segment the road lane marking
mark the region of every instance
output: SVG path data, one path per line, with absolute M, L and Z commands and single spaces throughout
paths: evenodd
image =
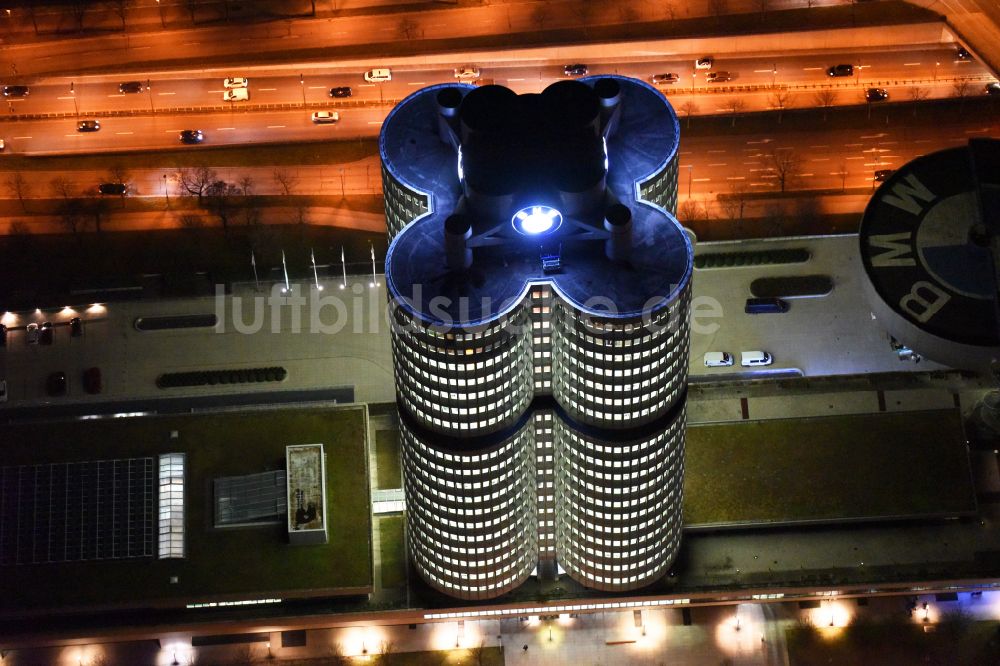
M 77 137 L 81 135 L 79 134 L 67 134 L 64 136 L 69 137 Z
M 858 147 L 863 145 L 865 144 L 859 143 L 852 143 L 850 144 L 845 144 L 845 147 Z
M 918 66 L 922 64 L 920 62 L 916 62 L 914 63 L 903 63 L 903 66 Z
M 912 142 L 917 144 L 924 143 L 931 143 L 932 141 L 933 140 L 925 139 L 919 139 Z
M 509 81 L 507 82 L 518 81 L 523 81 L 526 79 L 522 78 L 509 78 L 505 80 Z
M 135 133 L 131 131 L 124 131 L 122 132 L 116 132 L 116 135 L 130 135 Z
M 261 91 L 275 91 L 278 89 L 276 88 L 259 88 L 256 90 Z
M 725 163 L 711 163 L 706 166 L 711 167 L 723 167 L 728 165 Z
M 711 154 L 713 153 L 722 154 L 726 153 L 726 150 L 714 149 L 716 150 L 708 150 L 707 153 Z
M 426 84 L 425 82 L 411 82 L 407 84 L 409 85 L 412 86 L 427 85 Z
M 864 159 L 863 157 L 859 156 L 848 156 L 843 159 L 850 160 L 855 160 Z
M 269 125 L 266 127 L 270 129 L 277 128 L 284 128 L 287 126 L 283 125 Z
M 696 179 L 692 179 L 692 182 L 708 182 L 712 179 L 708 178 L 700 178 Z
M 31 139 L 34 137 L 30 136 L 16 136 L 12 138 L 16 140 L 19 139 Z
M 118 93 L 120 94 L 110 94 L 106 96 L 110 98 L 119 97 L 125 97 L 125 94 Z
M 308 89 L 312 90 L 317 89 L 326 89 L 326 86 L 309 86 Z M 260 89 L 263 90 L 265 89 Z
M 375 84 L 371 83 L 365 83 L 363 84 L 358 84 L 357 88 L 358 87 L 375 87 Z
M 798 174 L 802 177 L 810 177 L 815 175 L 812 173 L 801 173 L 803 174 Z
M 71 100 L 76 98 L 73 96 L 60 96 L 62 97 L 57 97 L 58 100 Z
M 159 92 L 158 95 L 163 96 L 169 96 L 174 95 L 177 93 L 173 92 Z
M 185 42 L 187 43 L 182 43 L 182 45 L 187 46 L 200 45 L 200 42 Z
M 753 70 L 755 74 L 756 73 L 774 73 L 775 70 L 771 69 L 763 69 L 761 70 Z
M 817 162 L 831 161 L 830 160 L 830 158 L 814 158 L 810 161 Z
M 820 71 L 824 69 L 821 67 L 807 67 L 802 69 L 805 71 Z
M 139 46 L 135 47 L 131 47 L 132 50 L 142 50 L 151 48 L 151 46 Z
M 870 135 L 863 135 L 859 137 L 862 139 L 867 139 L 880 138 L 886 136 L 886 134 L 882 133 L 878 133 L 880 134 Z
M 223 131 L 234 130 L 237 128 L 233 127 L 224 127 L 222 128 L 217 128 L 218 131 Z
M 745 176 L 733 176 L 725 178 L 728 180 L 745 180 Z
M 366 124 L 373 125 L 378 125 L 382 124 L 383 121 L 368 121 L 368 123 Z
M 829 145 L 814 145 L 808 147 L 811 149 L 827 148 L 830 146 Z

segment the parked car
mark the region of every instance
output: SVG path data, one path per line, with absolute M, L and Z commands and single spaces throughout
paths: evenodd
M 827 69 L 828 76 L 833 77 L 848 77 L 853 75 L 854 71 L 853 65 L 849 64 L 838 64 Z
M 204 140 L 204 136 L 202 130 L 196 129 L 187 129 L 181 131 L 179 135 L 179 139 L 182 143 L 189 144 L 193 144 L 200 143 Z
M 671 84 L 676 83 L 679 79 L 679 75 L 675 73 L 664 73 L 653 75 L 651 79 L 652 84 Z
M 712 68 L 714 61 L 712 57 L 703 57 L 695 60 L 695 68 L 699 70 L 708 70 Z
M 99 121 L 95 119 L 91 120 L 82 120 L 77 123 L 77 132 L 95 132 L 100 130 L 101 126 Z
M 375 68 L 365 72 L 364 77 L 364 81 L 371 83 L 387 82 L 391 80 L 391 70 L 387 68 Z
M 330 124 L 338 122 L 340 118 L 338 111 L 317 111 L 312 114 L 312 122 L 318 124 Z
M 37 323 L 28 323 L 25 329 L 25 339 L 27 344 L 37 344 L 39 340 L 39 329 Z
M 584 76 L 588 74 L 588 67 L 584 64 L 570 64 L 564 66 L 564 74 L 567 76 Z
M 741 354 L 741 365 L 745 367 L 762 366 L 770 365 L 773 361 L 773 357 L 767 351 L 743 351 Z
M 233 77 L 224 79 L 223 84 L 226 89 L 231 89 L 244 88 L 248 87 L 248 79 L 243 77 Z
M 985 85 L 984 92 L 988 95 L 1000 95 L 1000 82 L 993 81 Z M 2 144 L 1 140 L 0 144 Z
M 720 71 L 716 72 L 713 72 L 706 75 L 706 79 L 708 83 L 713 83 L 728 82 L 732 80 L 732 75 L 727 71 Z
M 247 88 L 233 88 L 225 91 L 223 99 L 228 102 L 243 101 L 249 101 L 249 93 Z
M 98 193 L 102 195 L 113 195 L 124 196 L 127 192 L 127 184 L 121 183 L 101 183 L 98 188 Z
M 461 81 L 471 81 L 480 78 L 480 70 L 475 67 L 463 67 L 454 69 L 454 74 L 455 78 Z
M 751 314 L 774 313 L 783 313 L 788 311 L 789 307 L 788 302 L 780 298 L 748 298 L 745 303 L 745 314 Z
M 40 326 L 39 342 L 44 345 L 51 345 L 54 341 L 54 329 L 52 324 L 46 321 L 42 323 L 41 328 Z
M 46 381 L 46 392 L 48 395 L 53 397 L 62 396 L 67 393 L 67 382 L 66 373 L 62 371 L 58 371 L 50 374 Z
M 342 86 L 338 87 L 330 88 L 329 95 L 330 97 L 339 98 L 346 98 L 352 96 L 352 88 L 348 86 Z
M 3 87 L 2 91 L 4 96 L 9 97 L 24 97 L 29 95 L 30 91 L 28 86 L 20 85 L 9 85 Z
M 131 81 L 127 82 L 119 83 L 119 92 L 125 94 L 131 94 L 144 92 L 145 86 L 141 81 Z
M 99 367 L 91 367 L 84 371 L 82 381 L 85 392 L 89 394 L 94 395 L 101 393 L 103 389 L 102 374 Z
M 727 352 L 706 352 L 704 356 L 704 365 L 707 367 L 727 367 L 733 365 L 733 357 Z
M 865 97 L 868 102 L 883 101 L 887 100 L 889 98 L 889 94 L 887 90 L 883 88 L 868 88 L 865 92 Z
M 895 171 L 894 169 L 883 169 L 881 170 L 876 170 L 874 173 L 874 180 L 877 182 L 882 182 L 888 179 Z
M 81 337 L 83 333 L 82 321 L 80 317 L 73 317 L 69 322 L 71 337 Z

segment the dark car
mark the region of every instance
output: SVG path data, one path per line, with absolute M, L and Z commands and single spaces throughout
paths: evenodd
M 827 69 L 828 76 L 833 77 L 848 77 L 853 75 L 854 71 L 853 65 L 849 64 L 838 64 Z
M 41 324 L 39 340 L 42 345 L 49 345 L 53 344 L 54 338 L 54 330 L 53 325 L 49 322 L 45 322 Z
M 140 93 L 144 91 L 145 87 L 141 81 L 131 81 L 118 84 L 120 93 Z
M 86 393 L 93 395 L 101 393 L 103 389 L 102 374 L 99 367 L 91 367 L 84 371 L 83 376 L 83 386 Z
M 748 298 L 745 304 L 745 314 L 776 313 L 783 313 L 788 311 L 789 305 L 785 300 L 778 298 Z
M 567 76 L 584 76 L 588 74 L 588 67 L 584 64 L 571 64 L 564 67 L 564 74 Z
M 959 47 L 956 52 L 956 57 L 960 60 L 971 60 L 972 56 L 970 52 L 964 47 Z
M 882 182 L 888 179 L 895 171 L 894 169 L 883 169 L 874 171 L 874 180 L 877 182 Z
M 706 81 L 709 83 L 713 83 L 728 82 L 732 80 L 732 75 L 727 71 L 719 71 L 706 74 Z
M 887 100 L 889 98 L 889 94 L 887 90 L 883 88 L 868 88 L 865 92 L 865 97 L 868 102 L 883 101 Z
M 77 132 L 95 132 L 100 130 L 101 128 L 100 122 L 97 120 L 82 120 L 77 123 Z
M 28 86 L 18 85 L 10 85 L 8 86 L 4 86 L 2 90 L 4 96 L 11 97 L 25 97 L 30 93 Z
M 46 391 L 48 395 L 53 397 L 65 395 L 67 391 L 67 380 L 66 373 L 62 371 L 58 371 L 50 374 L 46 381 Z
M 984 90 L 986 94 L 992 96 L 996 95 L 1000 95 L 1000 82 L 995 81 L 985 85 Z
M 73 317 L 69 322 L 71 337 L 81 337 L 83 333 L 82 320 L 78 317 Z
M 7 328 L 5 324 L 0 324 L 0 347 L 6 346 L 7 340 Z
M 339 87 L 335 87 L 330 89 L 329 94 L 330 97 L 339 98 L 346 98 L 352 96 L 352 88 L 348 86 L 343 86 Z
M 98 190 L 99 194 L 104 195 L 113 195 L 124 196 L 127 192 L 127 185 L 123 183 L 104 183 L 99 185 Z
M 204 140 L 204 136 L 202 130 L 193 130 L 189 129 L 180 131 L 179 139 L 182 143 L 189 144 L 195 144 L 200 143 Z

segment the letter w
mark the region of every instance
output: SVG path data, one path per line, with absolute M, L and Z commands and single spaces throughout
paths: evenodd
M 893 234 L 873 235 L 869 237 L 869 247 L 883 249 L 887 251 L 871 257 L 871 263 L 873 267 L 898 267 L 915 266 L 916 262 L 912 256 L 908 256 L 912 250 L 909 242 L 912 237 L 911 231 Z
M 905 182 L 896 183 L 892 189 L 892 193 L 883 197 L 883 201 L 889 204 L 915 215 L 919 215 L 923 208 L 913 199 L 918 199 L 928 202 L 935 198 L 934 194 L 930 191 L 918 180 L 914 174 L 910 174 L 905 177 Z

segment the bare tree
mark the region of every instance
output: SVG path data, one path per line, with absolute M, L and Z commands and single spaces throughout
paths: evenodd
M 785 192 L 787 187 L 791 186 L 798 177 L 801 172 L 801 157 L 791 148 L 776 148 L 771 150 L 766 154 L 766 158 L 769 168 L 776 177 L 780 192 Z
M 350 663 L 349 658 L 345 656 L 342 644 L 338 642 L 327 648 L 324 658 L 330 666 L 346 666 Z
M 75 195 L 75 188 L 72 182 L 62 176 L 58 176 L 50 180 L 50 186 L 53 192 L 65 200 L 72 199 Z
M 248 176 L 244 176 L 239 179 L 238 184 L 243 196 L 250 196 L 253 192 L 253 188 L 254 182 L 252 177 Z
M 912 86 L 908 88 L 908 95 L 910 100 L 913 104 L 913 116 L 916 117 L 920 102 L 928 98 L 930 91 L 926 88 L 919 86 Z
M 690 130 L 691 116 L 698 112 L 699 108 L 693 99 L 689 99 L 680 106 L 681 111 L 685 114 L 686 120 L 686 128 Z
M 846 190 L 846 180 L 849 174 L 847 167 L 846 162 L 842 161 L 839 166 L 836 174 L 841 180 L 842 188 L 842 192 Z
M 735 221 L 742 221 L 744 218 L 745 208 L 747 203 L 749 191 L 744 181 L 730 181 L 730 192 L 727 194 L 721 194 L 717 196 L 721 209 L 728 219 Z
M 120 18 L 123 33 L 126 29 L 126 16 L 132 5 L 132 0 L 112 0 L 109 4 L 114 14 Z
M 232 650 L 232 655 L 228 663 L 234 666 L 250 666 L 259 662 L 259 660 L 255 646 L 248 644 L 243 644 Z
M 14 220 L 9 224 L 8 231 L 8 235 L 24 238 L 30 235 L 30 230 L 27 224 L 21 220 Z
M 90 4 L 89 0 L 72 0 L 70 4 L 70 9 L 75 23 L 79 32 L 83 31 L 85 20 L 85 16 Z
M 669 20 L 676 20 L 676 8 L 673 3 L 668 1 L 663 3 L 662 4 L 665 15 L 667 16 Z
M 289 170 L 282 168 L 275 168 L 272 174 L 274 180 L 282 189 L 284 195 L 290 195 L 292 188 L 298 183 L 298 178 L 292 174 Z
M 778 123 L 782 123 L 783 111 L 793 105 L 793 94 L 787 90 L 776 90 L 769 95 L 769 104 L 773 107 L 778 110 Z
M 94 222 L 94 228 L 97 233 L 101 233 L 102 229 L 102 224 L 105 215 L 109 213 L 109 205 L 106 199 L 99 197 L 87 201 L 81 208 L 85 208 L 88 213 L 93 216 Z
M 35 2 L 29 0 L 20 4 L 22 4 L 21 10 L 31 19 L 35 35 L 38 36 L 39 32 L 37 20 L 37 7 Z
M 397 649 L 395 643 L 390 640 L 384 640 L 379 644 L 378 655 L 378 662 L 380 666 L 388 666 L 393 663 Z
M 187 230 L 195 230 L 200 229 L 203 225 L 203 221 L 200 215 L 191 213 L 187 213 L 182 215 L 179 220 L 180 228 Z
M 741 97 L 732 97 L 727 102 L 727 106 L 731 114 L 731 126 L 735 127 L 737 117 L 745 108 L 745 100 Z
M 691 199 L 687 199 L 678 206 L 678 214 L 682 222 L 694 222 L 700 219 L 707 219 L 707 209 L 698 201 Z
M 419 32 L 419 26 L 412 18 L 403 17 L 397 25 L 397 33 L 400 38 L 406 40 L 412 40 L 416 38 Z
M 107 173 L 110 182 L 116 183 L 127 184 L 130 178 L 130 174 L 123 164 L 119 163 L 115 163 L 110 166 Z
M 639 22 L 640 18 L 638 13 L 631 5 L 623 4 L 618 7 L 618 17 L 621 24 L 630 25 Z
M 219 180 L 210 184 L 205 191 L 205 199 L 208 207 L 219 219 L 224 230 L 228 230 L 229 223 L 236 210 L 234 198 L 240 196 L 240 189 L 235 185 Z
M 823 121 L 825 122 L 827 118 L 828 109 L 833 106 L 836 99 L 836 92 L 831 89 L 824 89 L 815 93 L 814 97 L 816 104 L 823 109 Z
M 19 201 L 24 212 L 27 212 L 25 199 L 29 196 L 31 188 L 27 179 L 22 172 L 16 171 L 9 175 L 6 182 L 8 187 L 14 194 Z
M 75 235 L 82 230 L 84 223 L 84 218 L 82 214 L 82 208 L 79 201 L 69 200 L 65 200 L 58 205 L 57 212 L 60 225 L 68 232 Z
M 190 19 L 193 24 L 197 23 L 196 20 L 196 11 L 200 3 L 200 0 L 184 0 L 183 4 L 188 11 L 190 16 Z
M 208 187 L 218 179 L 215 171 L 205 166 L 190 168 L 182 168 L 177 171 L 176 178 L 182 192 L 192 195 L 196 195 L 200 203 Z

